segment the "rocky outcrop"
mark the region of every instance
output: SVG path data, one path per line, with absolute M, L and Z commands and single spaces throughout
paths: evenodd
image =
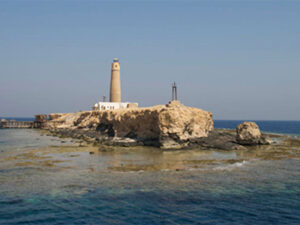
M 57 119 L 64 115 L 63 113 L 51 113 L 53 114 L 49 114 L 49 120 L 52 120 Z
M 160 113 L 158 118 L 158 122 L 160 134 L 159 136 L 161 148 L 180 148 L 188 143 L 185 141 L 192 139 L 204 137 L 208 136 L 209 132 L 213 130 L 213 125 L 212 114 L 203 110 L 189 107 L 185 107 L 177 101 L 172 101 L 163 108 Z
M 216 130 L 211 131 L 207 137 L 197 138 L 199 139 L 190 140 L 189 145 L 190 148 L 200 147 L 203 149 L 212 149 L 231 150 L 244 150 L 247 148 L 242 145 L 236 142 L 236 135 L 234 131 L 230 130 L 214 129 Z
M 57 117 L 53 116 L 51 120 L 47 124 L 47 128 L 51 130 L 63 129 L 74 130 L 87 130 L 94 131 L 111 140 L 118 140 L 119 143 L 121 138 L 133 139 L 140 143 L 147 145 L 157 145 L 163 148 L 183 148 L 189 140 L 208 136 L 209 132 L 213 130 L 213 126 L 212 113 L 200 109 L 184 106 L 177 101 L 173 101 L 166 105 L 162 105 L 146 108 L 134 108 L 113 110 L 101 111 L 91 111 L 63 114 Z
M 200 147 L 202 149 L 243 150 L 248 145 L 254 145 L 271 144 L 273 140 L 264 135 L 262 135 L 257 124 L 250 122 L 245 122 L 237 127 L 236 132 L 227 130 L 214 130 L 213 125 L 212 114 L 204 110 L 185 106 L 178 101 L 173 101 L 168 104 L 145 108 L 132 108 L 102 111 L 91 111 L 61 114 L 52 114 L 49 116 L 50 120 L 46 123 L 46 129 L 50 130 L 52 133 L 61 137 L 69 137 L 81 139 L 89 143 L 99 143 L 109 145 L 126 146 L 147 145 L 156 146 L 165 149 L 176 149 Z
M 272 142 L 272 140 L 262 135 L 262 134 L 258 126 L 255 122 L 245 122 L 237 126 L 236 131 L 237 135 L 236 136 L 237 143 L 241 144 L 242 145 L 252 145 L 267 144 L 271 144 Z
M 47 115 L 43 114 L 39 114 L 35 115 L 35 121 L 37 122 L 41 122 L 42 123 L 47 121 L 48 117 Z

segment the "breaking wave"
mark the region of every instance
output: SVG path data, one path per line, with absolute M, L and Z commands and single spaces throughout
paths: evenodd
M 215 170 L 229 170 L 229 171 L 234 169 L 237 168 L 241 167 L 249 163 L 249 161 L 242 160 L 244 161 L 240 162 L 237 162 L 235 163 L 222 166 L 219 166 L 212 169 Z

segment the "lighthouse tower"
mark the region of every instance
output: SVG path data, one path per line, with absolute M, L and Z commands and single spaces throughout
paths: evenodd
M 95 110 L 115 110 L 119 109 L 136 108 L 138 107 L 138 103 L 128 102 L 121 102 L 121 91 L 120 70 L 120 64 L 118 59 L 114 58 L 111 69 L 111 73 L 110 94 L 110 102 L 105 102 L 105 97 L 103 98 L 103 102 L 97 102 L 93 105 L 92 109 Z
M 111 71 L 111 75 L 110 92 L 110 102 L 121 102 L 121 89 L 120 72 L 120 64 L 118 58 L 114 58 L 112 65 Z

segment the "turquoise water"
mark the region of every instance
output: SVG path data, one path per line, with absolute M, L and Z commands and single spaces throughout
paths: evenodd
M 35 130 L 27 130 L 0 130 L 0 224 L 299 224 L 300 218 L 300 158 L 299 149 L 294 147 L 287 148 L 273 147 L 265 149 L 255 148 L 245 151 L 203 151 L 198 149 L 186 151 L 163 151 L 153 148 L 116 148 L 108 149 L 100 147 L 100 152 L 97 147 L 83 145 L 75 141 L 47 136 Z

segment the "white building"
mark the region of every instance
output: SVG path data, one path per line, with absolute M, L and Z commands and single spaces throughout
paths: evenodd
M 121 102 L 97 102 L 99 103 L 95 103 L 93 107 L 93 110 L 108 110 L 119 109 L 132 108 L 136 108 L 138 107 L 138 103 Z

